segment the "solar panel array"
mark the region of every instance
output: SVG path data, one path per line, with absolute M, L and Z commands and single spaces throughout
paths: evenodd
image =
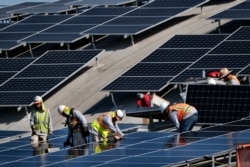
M 236 121 L 225 124 L 205 128 L 198 131 L 194 131 L 178 134 L 175 132 L 135 132 L 125 134 L 125 139 L 118 142 L 98 143 L 91 143 L 87 145 L 70 148 L 63 148 L 62 144 L 66 137 L 67 131 L 64 129 L 55 131 L 53 136 L 50 136 L 49 143 L 45 148 L 59 148 L 59 151 L 48 153 L 43 153 L 44 148 L 36 149 L 33 150 L 29 142 L 29 137 L 16 140 L 6 143 L 0 145 L 1 156 L 0 157 L 0 165 L 4 167 L 8 166 L 73 166 L 77 165 L 94 166 L 122 167 L 129 166 L 152 166 L 156 167 L 164 166 L 168 166 L 191 163 L 198 160 L 206 160 L 213 155 L 219 155 L 223 153 L 235 150 L 236 144 L 248 142 L 250 135 L 250 122 L 249 118 L 244 120 Z M 122 129 L 124 125 L 120 125 Z M 133 128 L 131 125 L 129 128 Z M 212 161 L 210 165 L 212 166 Z
M 37 95 L 44 96 L 49 93 L 56 88 L 69 79 L 80 70 L 84 68 L 86 64 L 101 53 L 104 51 L 96 49 L 96 50 L 70 51 L 49 51 L 44 54 L 38 58 L 21 70 L 17 68 L 19 65 L 20 69 L 22 64 L 18 64 L 15 68 L 19 71 L 0 86 L 0 106 L 27 106 L 31 104 L 33 97 Z M 21 62 L 28 63 L 31 59 L 24 61 L 25 59 L 10 61 L 2 59 L 3 62 L 16 63 L 16 64 Z M 5 64 L 6 66 L 9 64 Z
M 72 6 L 116 6 L 125 5 L 130 3 L 134 3 L 137 1 L 135 0 L 77 0 L 79 1 L 71 2 L 66 3 Z
M 142 92 L 147 91 L 159 91 L 165 87 L 175 77 L 183 71 L 189 68 L 192 64 L 203 56 L 211 49 L 225 39 L 229 35 L 213 34 L 209 34 L 207 35 L 176 35 L 140 62 L 116 79 L 103 88 L 102 90 L 115 92 L 130 91 Z M 189 74 L 185 73 L 180 78 L 184 78 Z M 201 70 L 196 71 L 201 77 Z
M 243 2 L 226 10 L 212 16 L 207 19 L 213 19 L 217 20 L 224 19 L 243 20 L 249 20 L 250 18 L 250 12 L 249 14 L 250 6 L 250 1 L 243 1 Z
M 165 22 L 173 18 L 190 9 L 206 3 L 208 1 L 200 0 L 192 0 L 187 2 L 179 0 L 178 1 L 168 0 L 157 0 L 149 2 L 149 3 L 139 7 L 135 10 L 125 14 L 121 15 L 118 17 L 103 24 L 101 24 L 89 30 L 83 32 L 84 35 L 108 35 L 106 34 L 113 35 L 136 35 L 149 29 Z
M 9 6 L 8 6 L 1 8 L 0 9 L 0 20 L 4 21 L 3 20 L 16 18 L 19 16 L 17 15 L 15 16 L 16 15 L 12 15 L 8 12 L 19 9 L 27 8 L 38 5 L 43 4 L 43 2 L 24 2 L 22 3 L 17 4 Z M 20 13 L 19 15 L 20 16 Z
M 244 86 L 236 86 L 214 85 L 188 85 L 186 99 L 186 103 L 190 104 L 196 107 L 199 112 L 198 122 L 201 123 L 213 124 L 218 123 L 224 123 L 242 119 L 242 118 L 249 117 L 250 99 L 250 87 L 246 85 Z
M 68 43 L 72 43 L 84 37 L 84 36 L 80 35 L 81 32 L 94 27 L 116 17 L 116 16 L 124 13 L 129 11 L 130 10 L 135 9 L 131 7 L 112 7 L 108 8 L 100 7 L 95 7 L 97 8 L 92 8 L 87 11 L 72 17 L 68 19 L 66 19 L 59 24 L 55 24 L 55 25 L 43 31 L 42 31 L 22 40 L 21 41 L 21 42 L 32 43 L 45 43 L 43 42 L 52 43 L 62 43 L 60 42 Z

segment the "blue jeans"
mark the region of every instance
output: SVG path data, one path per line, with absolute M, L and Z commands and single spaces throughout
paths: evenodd
M 196 123 L 198 119 L 198 113 L 196 113 L 194 114 L 188 118 L 181 121 L 180 124 L 179 130 L 180 134 L 182 132 L 191 131 Z

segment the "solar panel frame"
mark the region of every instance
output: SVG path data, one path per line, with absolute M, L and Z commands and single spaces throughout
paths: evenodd
M 224 41 L 219 45 L 210 51 L 208 54 L 225 54 L 229 55 L 234 54 L 250 54 L 250 41 L 231 41 L 227 40 L 225 41 Z M 246 57 L 248 57 L 247 55 Z
M 229 9 L 224 11 L 214 15 L 206 19 L 226 19 L 241 20 L 249 20 L 250 16 L 249 9 L 231 10 Z
M 237 74 L 237 76 L 250 76 L 250 64 L 248 64 L 248 65 L 240 70 Z

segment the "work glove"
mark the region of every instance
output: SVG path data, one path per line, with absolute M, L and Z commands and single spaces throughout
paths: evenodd
M 70 140 L 67 139 L 64 143 L 63 142 L 64 147 L 71 146 L 71 144 Z

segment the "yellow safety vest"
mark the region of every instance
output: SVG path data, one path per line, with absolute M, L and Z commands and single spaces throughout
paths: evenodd
M 44 112 L 36 111 L 35 110 L 34 126 L 35 130 L 42 133 L 48 133 L 49 125 L 49 116 L 47 111 L 45 110 Z
M 108 113 L 101 114 L 96 120 L 92 122 L 91 127 L 98 132 L 99 132 L 104 139 L 107 138 L 110 132 L 110 130 L 109 130 L 107 125 L 104 124 L 103 119 L 106 116 L 110 116 L 111 118 L 111 119 L 115 117 L 116 117 L 116 116 L 115 112 L 106 112 Z M 115 122 L 112 123 L 115 124 Z

